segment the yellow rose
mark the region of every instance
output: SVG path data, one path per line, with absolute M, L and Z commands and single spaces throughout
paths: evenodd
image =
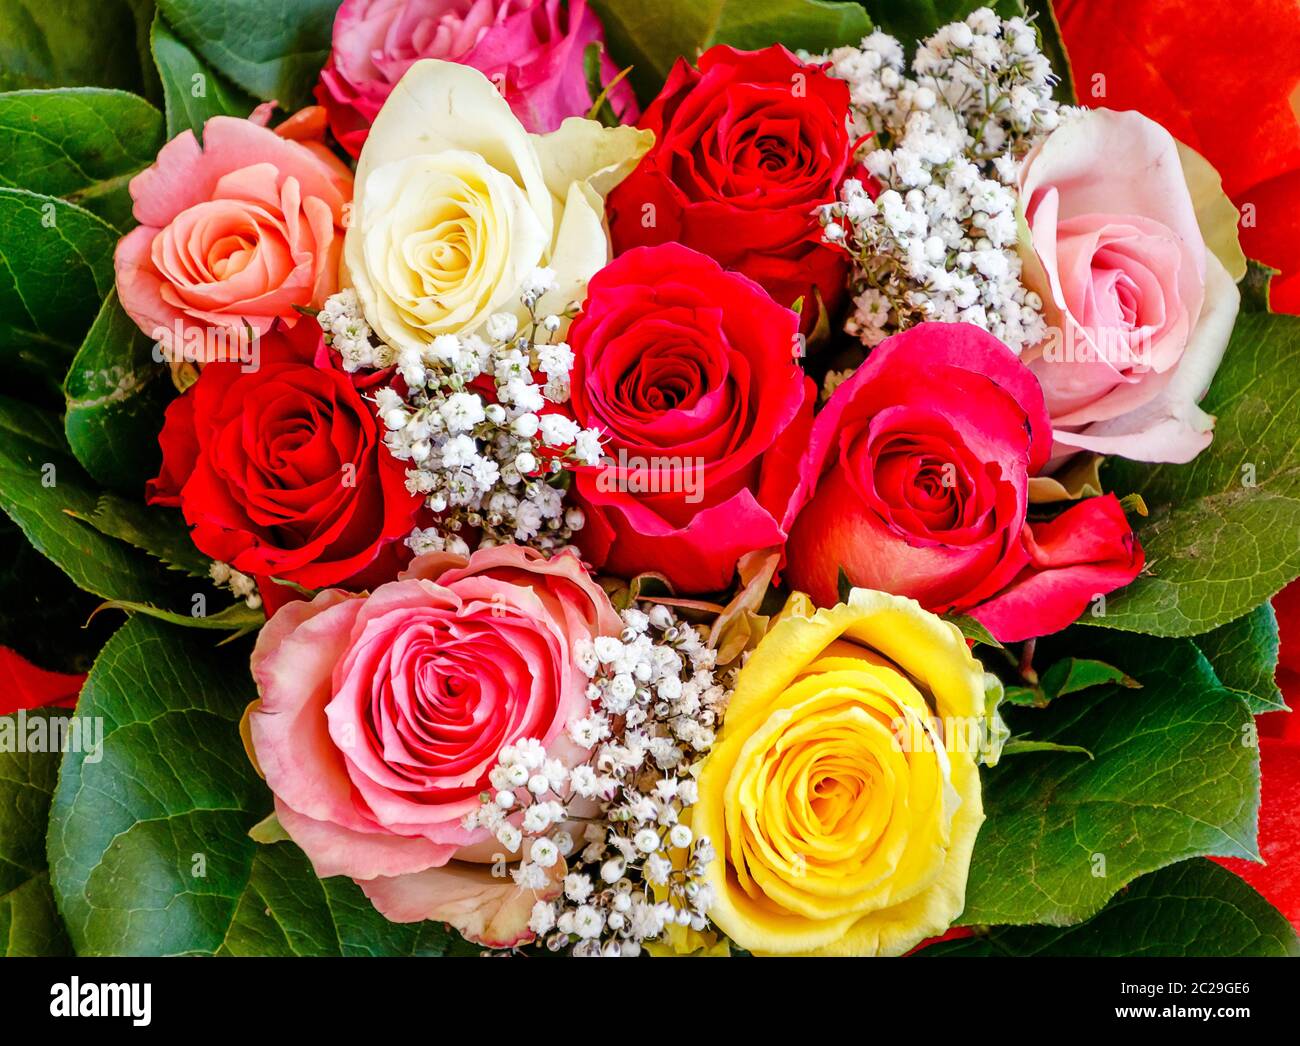
M 359 158 L 353 205 L 344 244 L 343 282 L 355 287 L 367 321 L 382 339 L 399 348 L 419 349 L 441 334 L 473 334 L 495 313 L 510 312 L 523 317 L 519 300 L 523 278 L 540 266 L 554 269 L 558 286 L 538 305 L 538 315 L 561 311 L 584 298 L 586 281 L 608 261 L 610 248 L 604 222 L 604 195 L 628 174 L 653 141 L 653 134 L 630 127 L 606 128 L 594 121 L 572 118 L 547 135 L 528 134 L 490 81 L 479 70 L 453 63 L 427 59 L 414 64 L 401 79 L 376 118 Z
M 986 706 L 985 676 L 956 627 L 925 611 L 913 600 L 857 589 L 845 605 L 814 611 L 805 596 L 797 595 L 742 669 L 718 741 L 704 763 L 692 819 L 697 835 L 709 837 L 716 852 L 707 874 L 716 896 L 710 915 L 716 925 L 743 949 L 766 954 L 897 955 L 949 927 L 962 910 L 971 851 L 983 817 L 977 759 L 992 735 L 995 709 Z

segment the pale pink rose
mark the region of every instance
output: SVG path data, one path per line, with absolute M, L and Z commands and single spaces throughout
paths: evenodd
M 1138 113 L 1097 109 L 1069 118 L 1027 156 L 1020 174 L 1021 199 L 1032 245 L 1026 256 L 1025 281 L 1042 295 L 1053 334 L 1024 358 L 1042 384 L 1054 431 L 1056 458 L 1083 449 L 1147 461 L 1187 462 L 1211 442 L 1213 419 L 1197 407 L 1217 369 L 1235 319 L 1239 295 L 1222 261 L 1208 248 L 1178 144 L 1162 127 Z
M 435 58 L 471 66 L 494 81 L 527 131 L 541 133 L 555 130 L 566 117 L 586 115 L 592 104 L 585 68 L 585 52 L 590 44 L 603 42 L 602 26 L 585 0 L 451 0 L 344 0 L 336 15 L 331 56 L 321 75 L 315 95 L 328 110 L 334 135 L 352 155 L 357 156 L 378 111 L 404 73 L 419 59 Z M 624 122 L 635 122 L 639 112 L 630 86 L 622 80 L 610 90 L 610 106 Z M 601 83 L 608 86 L 619 71 L 607 55 L 601 54 Z
M 262 106 L 250 120 L 215 116 L 204 126 L 202 146 L 189 130 L 164 145 L 153 165 L 130 180 L 135 219 L 141 224 L 120 240 L 115 255 L 117 289 L 123 308 L 147 335 L 161 344 L 169 359 L 201 363 L 229 357 L 251 336 L 264 334 L 278 318 L 291 327 L 302 317 L 297 308 L 317 307 L 336 290 L 345 209 L 353 190 L 349 169 L 315 140 L 288 140 L 311 130 L 308 118 L 289 118 L 280 134 L 263 126 L 271 110 Z
M 248 729 L 258 765 L 272 791 L 280 824 L 311 860 L 318 876 L 346 875 L 357 881 L 385 916 L 399 922 L 433 919 L 449 922 L 469 938 L 497 946 L 528 939 L 527 917 L 537 896 L 491 874 L 490 859 L 502 847 L 483 829 L 467 830 L 461 820 L 477 809 L 502 747 L 527 738 L 539 739 L 552 757 L 571 768 L 587 756 L 568 736 L 567 727 L 590 712 L 586 678 L 575 658 L 576 648 L 597 636 L 619 634 L 621 619 L 575 555 L 564 552 L 550 559 L 513 545 L 478 550 L 468 560 L 443 553 L 419 557 L 399 579 L 362 596 L 327 589 L 311 601 L 286 604 L 262 629 L 251 662 L 260 697 L 248 715 Z

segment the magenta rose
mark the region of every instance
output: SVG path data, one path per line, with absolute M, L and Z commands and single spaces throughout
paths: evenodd
M 839 571 L 854 585 L 911 597 L 935 613 L 971 613 L 1001 641 L 1015 641 L 1059 630 L 1074 621 L 1092 598 L 1131 582 L 1143 566 L 1143 552 L 1114 496 L 1083 500 L 1048 522 L 1027 521 L 1029 480 L 1048 461 L 1053 437 L 1041 390 L 1032 373 L 996 337 L 968 324 L 925 323 L 885 340 L 834 394 L 815 422 L 792 505 L 787 580 L 822 605 L 837 604 Z
M 794 483 L 793 466 L 810 422 L 814 388 L 797 362 L 798 317 L 774 302 L 758 284 L 681 245 L 667 244 L 625 252 L 590 280 L 586 304 L 567 335 L 575 357 L 571 405 L 578 423 L 604 433 L 605 465 L 578 469 L 574 489 L 588 520 L 578 539 L 594 563 L 623 578 L 649 571 L 664 574 L 679 592 L 707 592 L 727 587 L 742 554 L 785 544 L 782 520 Z
M 322 72 L 315 96 L 327 109 L 333 134 L 353 156 L 358 156 L 375 116 L 403 74 L 419 59 L 435 58 L 471 66 L 490 77 L 528 131 L 542 134 L 556 129 L 566 117 L 585 115 L 593 105 L 585 70 L 585 53 L 591 43 L 603 44 L 602 26 L 584 0 L 443 0 L 344 0 L 336 15 L 331 56 Z M 639 111 L 629 84 L 622 80 L 610 90 L 609 100 L 616 114 L 625 121 L 635 121 Z M 601 82 L 608 86 L 620 72 L 607 55 L 601 54 Z
M 568 725 L 588 714 L 587 682 L 574 652 L 597 636 L 619 634 L 622 624 L 605 594 L 571 553 L 548 558 L 516 546 L 500 546 L 475 552 L 468 560 L 443 553 L 420 557 L 399 579 L 360 597 L 337 589 L 282 607 L 261 631 L 251 662 L 260 697 L 248 714 L 248 732 L 258 765 L 273 793 L 279 822 L 311 860 L 318 876 L 347 875 L 356 880 L 386 918 L 401 922 L 435 919 L 450 922 L 468 938 L 501 947 L 532 938 L 526 926 L 535 895 L 489 873 L 491 854 L 502 847 L 483 829 L 467 830 L 461 820 L 478 807 L 501 748 L 526 739 L 538 739 L 551 757 L 572 768 L 588 755 L 567 736 Z

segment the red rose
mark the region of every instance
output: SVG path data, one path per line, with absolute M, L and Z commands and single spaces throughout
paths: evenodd
M 791 507 L 788 581 L 824 606 L 838 603 L 838 574 L 842 568 L 854 585 L 912 597 L 933 612 L 972 612 L 1001 641 L 1014 641 L 1059 630 L 1075 620 L 1093 597 L 1129 583 L 1143 567 L 1143 552 L 1113 495 L 1080 502 L 1049 522 L 1027 522 L 1028 480 L 1047 460 L 1053 438 L 1040 387 L 1031 372 L 997 339 L 970 324 L 925 323 L 885 340 L 835 393 L 817 419 L 800 470 L 799 487 Z
M 398 541 L 412 530 L 421 499 L 405 490 L 405 467 L 384 448 L 374 411 L 348 375 L 334 367 L 313 365 L 320 339 L 291 336 L 278 328 L 260 340 L 260 366 L 248 371 L 233 362 L 206 366 L 195 384 L 169 406 L 160 438 L 164 457 L 160 475 L 147 486 L 151 503 L 178 505 L 192 528 L 193 541 L 202 552 L 248 575 L 279 578 L 313 589 L 352 580 L 363 585 L 368 573 L 393 575 L 400 564 Z
M 834 201 L 851 163 L 852 146 L 846 127 L 850 95 L 846 84 L 777 45 L 757 52 L 743 52 L 715 45 L 700 57 L 698 71 L 681 59 L 638 125 L 655 132 L 655 145 L 629 177 L 610 194 L 607 203 L 614 251 L 676 240 L 759 282 L 780 305 L 791 306 L 802 297 L 805 328 L 816 315 L 816 291 L 832 311 L 846 290 L 848 254 L 823 243 L 813 208 Z
M 628 251 L 591 279 L 585 306 L 568 333 L 573 352 L 572 407 L 578 424 L 605 432 L 606 465 L 579 469 L 574 488 L 588 519 L 578 538 L 592 562 L 626 578 L 647 570 L 664 574 L 679 591 L 704 592 L 726 587 L 742 554 L 785 543 L 781 520 L 793 486 L 793 461 L 810 421 L 814 388 L 794 359 L 798 317 L 772 301 L 757 284 L 678 244 Z

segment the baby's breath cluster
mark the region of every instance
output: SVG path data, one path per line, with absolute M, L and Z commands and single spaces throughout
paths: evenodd
M 909 78 L 899 41 L 877 30 L 856 47 L 838 48 L 825 57 L 833 74 L 849 82 L 855 132 L 865 138 L 860 159 L 879 190 L 874 196 L 860 180 L 846 180 L 838 201 L 818 210 L 826 241 L 843 245 L 854 256 L 854 309 L 845 329 L 871 347 L 892 333 L 924 321 L 969 322 L 988 330 L 1018 352 L 1046 336 L 1041 300 L 1022 285 L 1017 239 L 1015 182 L 1019 160 L 1060 121 L 1049 62 L 1040 52 L 1034 25 L 1020 17 L 1005 20 L 983 7 L 964 20 L 943 27 L 918 47 Z
M 535 903 L 529 926 L 552 951 L 570 950 L 577 956 L 639 955 L 643 942 L 660 937 L 671 924 L 704 931 L 713 895 L 703 873 L 714 852 L 709 839 L 695 837 L 682 815 L 698 798 L 696 779 L 704 756 L 712 746 L 730 694 L 727 680 L 717 678 L 714 655 L 695 628 L 678 620 L 668 608 L 656 604 L 648 613 L 635 608 L 624 611 L 622 635 L 599 637 L 576 654 L 589 683 L 592 714 L 569 725 L 569 737 L 590 755 L 572 770 L 547 757 L 539 741 L 527 741 L 503 750 L 490 778 L 496 794 L 485 794 L 481 808 L 467 819 L 467 828 L 487 827 L 506 848 L 524 859 L 512 873 L 521 887 L 542 889 L 556 861 L 569 858 L 560 898 Z M 575 824 L 585 824 L 580 841 L 573 838 Z
M 373 339 L 371 328 L 365 319 L 355 289 L 347 288 L 333 295 L 325 301 L 316 318 L 325 336 L 326 342 L 339 353 L 344 369 L 350 373 L 363 369 L 381 369 L 393 365 L 396 356 L 390 347 Z
M 528 318 L 522 325 L 514 312 L 492 315 L 481 334 L 443 335 L 418 348 L 375 347 L 350 291 L 329 298 L 318 319 L 348 369 L 394 365 L 406 387 L 405 395 L 390 386 L 374 393 L 388 448 L 399 460 L 410 462 L 406 483 L 438 517 L 434 526 L 416 529 L 407 541 L 414 551 L 468 551 L 466 531 L 477 532 L 480 546 L 517 542 L 548 551 L 564 547 L 584 522 L 580 509 L 564 507 L 565 463 L 597 464 L 601 459 L 599 430 L 581 428 L 565 413 L 554 408 L 568 402 L 573 353 L 558 335 L 567 317 L 536 314 L 536 303 L 555 286 L 554 272 L 537 268 L 522 282 L 521 301 Z
M 252 609 L 259 609 L 263 602 L 258 590 L 255 579 L 236 570 L 224 562 L 214 561 L 209 565 L 209 576 L 216 587 L 229 590 L 235 597 L 244 601 L 245 605 Z

